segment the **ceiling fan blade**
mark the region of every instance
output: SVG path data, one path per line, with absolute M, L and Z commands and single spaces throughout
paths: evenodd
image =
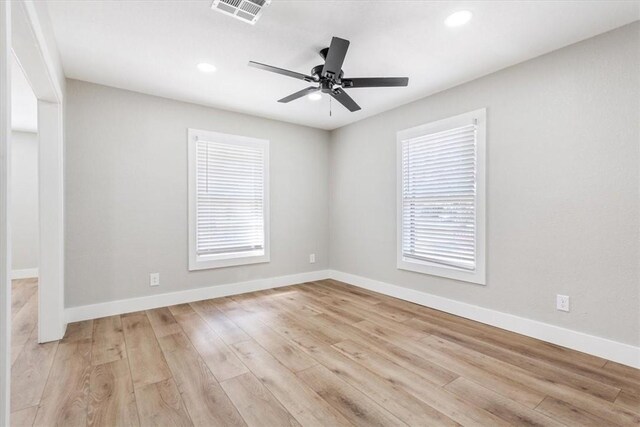
M 408 77 L 372 77 L 368 78 L 358 78 L 342 79 L 342 83 L 343 87 L 348 88 L 380 87 L 397 87 L 408 86 Z
M 336 37 L 333 37 L 330 45 L 321 75 L 324 77 L 333 76 L 339 76 L 341 71 L 342 67 L 350 42 L 347 40 Z
M 345 91 L 340 88 L 330 91 L 330 95 L 344 106 L 350 111 L 352 112 L 360 110 L 361 108 Z
M 310 82 L 314 82 L 315 80 L 313 77 L 300 73 L 268 65 L 252 61 L 250 61 L 248 65 L 257 68 L 275 73 L 298 79 L 303 80 Z
M 312 86 L 301 90 L 281 99 L 277 102 L 283 103 L 287 103 L 291 101 L 295 100 L 311 93 L 313 93 L 319 90 L 319 88 L 314 86 Z

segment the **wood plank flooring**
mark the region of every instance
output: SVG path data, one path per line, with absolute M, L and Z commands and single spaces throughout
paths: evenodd
M 477 426 L 525 425 L 531 426 L 640 425 L 640 370 L 330 280 L 145 311 L 71 324 L 63 341 L 40 345 L 36 343 L 37 282 L 23 279 L 13 283 L 14 357 L 12 376 L 12 426 L 26 426 L 345 426 L 454 425 Z

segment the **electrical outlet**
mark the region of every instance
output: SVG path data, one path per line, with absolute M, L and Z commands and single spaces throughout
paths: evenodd
M 565 295 L 557 295 L 556 304 L 557 310 L 569 312 L 570 310 L 570 297 Z
M 309 262 L 311 263 L 315 263 L 316 261 L 316 259 L 315 254 L 310 254 L 309 257 Z
M 161 285 L 160 284 L 160 274 L 158 273 L 150 273 L 149 278 L 149 286 L 153 287 Z

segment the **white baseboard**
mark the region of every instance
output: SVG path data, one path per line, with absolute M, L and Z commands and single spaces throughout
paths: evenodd
M 640 369 L 640 347 L 633 346 L 561 327 L 505 313 L 458 301 L 403 287 L 339 271 L 329 270 L 330 278 L 383 294 L 432 308 L 490 325 L 600 357 Z
M 68 323 L 191 302 L 298 284 L 330 278 L 397 298 L 456 315 L 531 337 L 597 356 L 640 369 L 640 348 L 626 344 L 549 324 L 513 315 L 403 287 L 335 270 L 321 270 L 312 272 L 200 288 L 116 301 L 66 308 L 64 317 Z
M 33 278 L 37 278 L 39 274 L 38 269 L 39 268 L 29 268 L 31 269 L 26 269 L 12 270 L 11 275 L 11 279 L 13 280 L 20 279 Z
M 82 306 L 70 307 L 65 309 L 65 320 L 69 323 L 144 310 L 209 299 L 292 285 L 329 278 L 329 270 L 316 271 L 264 279 L 205 287 L 141 297 Z

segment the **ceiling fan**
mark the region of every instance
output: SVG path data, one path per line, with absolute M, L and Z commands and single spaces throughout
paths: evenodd
M 319 53 L 326 63 L 313 67 L 309 76 L 304 74 L 252 61 L 249 62 L 249 66 L 317 84 L 306 88 L 281 99 L 277 102 L 287 103 L 312 93 L 320 91 L 328 94 L 352 112 L 362 109 L 344 90 L 348 88 L 385 87 L 403 87 L 408 85 L 408 77 L 376 77 L 344 78 L 342 67 L 350 41 L 333 36 L 330 47 L 322 49 Z

